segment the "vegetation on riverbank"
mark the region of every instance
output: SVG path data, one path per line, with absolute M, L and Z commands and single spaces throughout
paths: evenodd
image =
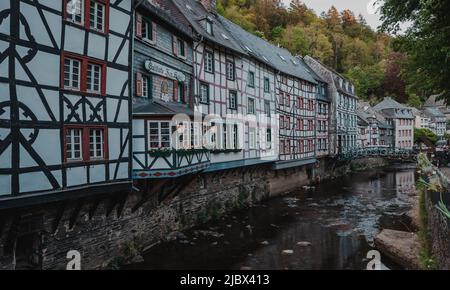
M 433 166 L 424 154 L 420 154 L 418 157 L 418 166 L 421 176 L 416 185 L 419 196 L 419 219 L 420 221 L 418 235 L 421 244 L 420 255 L 420 262 L 425 269 L 433 270 L 438 268 L 436 261 L 431 252 L 430 246 L 431 242 L 431 237 L 428 225 L 428 212 L 426 198 L 426 194 L 432 191 L 441 191 L 441 184 L 437 178 L 432 178 L 433 175 L 436 175 Z

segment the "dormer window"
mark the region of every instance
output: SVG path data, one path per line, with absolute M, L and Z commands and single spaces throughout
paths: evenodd
M 207 19 L 205 23 L 205 28 L 207 33 L 211 35 L 213 35 L 213 23 L 209 20 Z

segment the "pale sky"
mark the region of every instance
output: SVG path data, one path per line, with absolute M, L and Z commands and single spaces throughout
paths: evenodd
M 362 14 L 366 20 L 369 25 L 375 30 L 381 24 L 379 12 L 376 12 L 372 5 L 376 0 L 301 0 L 301 2 L 305 3 L 307 7 L 312 9 L 319 15 L 324 11 L 326 12 L 333 4 L 336 8 L 340 12 L 345 9 L 349 9 L 354 12 L 355 16 Z M 289 6 L 290 0 L 283 0 L 287 6 L 288 4 Z

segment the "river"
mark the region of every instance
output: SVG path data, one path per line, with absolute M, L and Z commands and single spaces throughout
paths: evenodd
M 145 253 L 143 263 L 126 266 L 125 269 L 182 269 L 186 270 L 227 269 L 252 269 L 257 270 L 300 269 L 365 269 L 368 261 L 367 254 L 373 247 L 373 240 L 380 228 L 407 229 L 409 225 L 402 215 L 411 208 L 411 198 L 415 193 L 415 171 L 411 164 L 403 164 L 351 174 L 335 180 L 325 182 L 313 188 L 302 188 L 286 196 L 272 199 L 254 207 L 233 212 L 216 221 L 191 229 L 177 235 L 176 239 L 157 244 Z M 401 268 L 382 257 L 383 266 L 389 269 Z

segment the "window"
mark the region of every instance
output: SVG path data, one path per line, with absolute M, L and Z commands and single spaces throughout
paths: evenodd
M 271 146 L 272 140 L 272 134 L 271 129 L 266 129 L 266 149 L 270 149 L 272 145 Z
M 106 64 L 102 61 L 94 60 L 90 58 L 75 55 L 67 53 L 63 53 L 62 58 L 62 72 L 61 79 L 62 89 L 89 93 L 103 95 L 105 94 L 106 68 Z
M 92 30 L 103 33 L 108 33 L 109 29 L 109 0 L 65 0 L 65 20 L 66 20 L 77 25 L 83 26 L 86 29 Z
M 233 145 L 232 143 L 233 149 L 238 149 L 238 126 L 239 125 L 235 124 L 233 126 Z
M 264 112 L 266 116 L 267 117 L 271 117 L 271 108 L 270 103 L 269 101 L 265 101 L 264 104 Z
M 84 0 L 79 0 L 81 1 L 69 1 L 67 2 L 66 11 L 67 14 L 66 18 L 67 20 L 80 25 L 83 25 L 84 17 Z
M 228 142 L 227 134 L 228 136 L 227 129 L 227 124 L 223 124 L 223 138 L 222 142 L 223 146 L 223 149 L 227 149 L 228 147 L 228 143 L 227 140 Z
M 269 78 L 264 78 L 264 92 L 269 93 L 270 91 L 270 82 Z
M 148 123 L 149 129 L 149 149 L 170 149 L 171 145 L 170 123 L 168 122 L 159 122 L 151 121 Z
M 155 35 L 156 31 L 154 31 L 154 24 L 150 21 L 144 18 L 142 20 L 141 32 L 140 37 L 141 35 L 142 39 L 148 42 L 152 42 L 156 39 L 154 39 L 154 33 Z M 139 33 L 138 34 L 139 36 Z
M 104 155 L 104 142 L 103 138 L 104 132 L 103 134 L 104 129 L 98 128 L 92 128 L 91 130 L 90 128 L 89 138 L 90 158 L 91 159 L 102 159 Z
M 178 82 L 178 91 L 177 89 L 178 96 L 177 96 L 178 98 L 178 102 L 183 103 L 185 103 L 185 88 L 186 88 L 184 83 L 182 82 Z
M 74 128 L 72 129 L 67 129 L 66 132 L 66 158 L 68 161 L 83 160 L 82 151 L 82 129 L 80 128 Z
M 290 95 L 288 94 L 285 95 L 286 99 L 285 104 L 287 107 L 290 107 Z
M 69 58 L 65 58 L 64 61 L 64 88 L 67 89 L 76 90 L 80 90 L 80 84 L 81 66 L 81 62 L 78 60 L 73 59 Z
M 229 108 L 234 110 L 237 109 L 237 95 L 236 91 L 230 91 L 229 94 Z
M 213 23 L 211 21 L 207 20 L 206 19 L 205 28 L 206 32 L 211 35 L 213 34 Z
M 285 126 L 284 121 L 284 116 L 281 115 L 280 118 L 280 129 L 284 129 L 284 124 Z
M 101 32 L 104 32 L 105 12 L 105 5 L 100 3 L 100 2 L 95 1 L 91 1 L 90 4 L 90 28 Z
M 68 162 L 101 160 L 106 159 L 106 143 L 107 138 L 106 132 L 107 130 L 105 126 L 75 126 L 72 125 L 64 127 L 65 145 L 65 161 Z
M 199 101 L 204 104 L 209 104 L 209 85 L 205 83 L 201 83 L 200 86 L 200 92 L 199 96 L 200 100 Z
M 256 149 L 256 129 L 254 128 L 249 128 L 249 149 Z
M 254 88 L 255 84 L 255 76 L 254 72 L 250 71 L 248 77 L 248 86 Z
M 227 60 L 226 65 L 226 69 L 227 79 L 233 81 L 235 80 L 235 66 L 233 61 Z
M 184 58 L 185 57 L 186 57 L 185 47 L 185 43 L 184 41 L 177 38 L 177 48 L 178 52 L 177 55 Z
M 290 117 L 285 117 L 285 128 L 289 130 L 290 128 Z
M 299 109 L 303 109 L 304 107 L 303 99 L 302 97 L 298 97 L 297 100 L 297 104 Z
M 210 73 L 214 73 L 214 55 L 213 53 L 209 51 L 205 51 L 204 67 L 205 71 Z
M 88 65 L 87 78 L 87 90 L 88 92 L 100 94 L 101 78 L 101 66 L 96 64 L 89 63 Z
M 255 102 L 253 98 L 248 98 L 248 114 L 255 114 Z

